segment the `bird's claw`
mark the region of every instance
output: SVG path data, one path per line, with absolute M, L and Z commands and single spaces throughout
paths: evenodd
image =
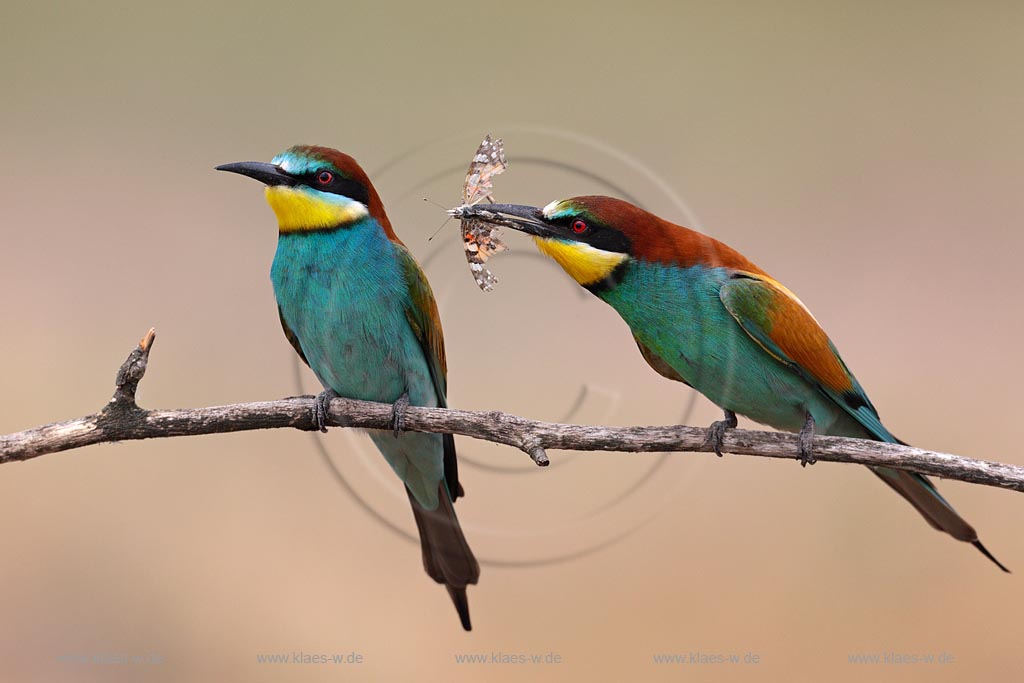
M 807 413 L 805 423 L 799 434 L 799 461 L 802 467 L 815 464 L 817 461 L 813 451 L 813 441 L 815 430 L 815 422 L 811 414 Z
M 410 404 L 409 393 L 405 392 L 396 400 L 392 406 L 392 412 L 391 425 L 395 437 L 398 438 L 404 429 L 405 421 L 405 413 Z
M 327 433 L 327 424 L 329 413 L 329 405 L 331 400 L 340 396 L 331 389 L 326 389 L 315 397 L 312 416 L 312 422 L 316 431 Z
M 705 446 L 710 446 L 719 457 L 723 457 L 722 446 L 725 433 L 728 429 L 735 428 L 738 424 L 736 414 L 729 410 L 725 410 L 725 419 L 712 423 L 707 429 L 707 436 L 704 443 Z

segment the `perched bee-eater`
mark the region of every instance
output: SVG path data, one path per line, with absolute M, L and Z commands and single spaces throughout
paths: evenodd
M 244 162 L 221 165 L 216 169 L 245 175 L 265 184 L 265 197 L 276 215 L 279 229 L 278 245 L 270 273 L 285 336 L 325 389 L 315 401 L 313 424 L 323 431 L 328 401 L 337 396 L 394 404 L 394 430 L 370 430 L 370 438 L 405 484 L 420 537 L 423 563 L 429 576 L 446 587 L 466 631 L 471 629 L 466 587 L 477 582 L 480 568 L 461 530 L 452 503 L 464 493 L 459 483 L 453 436 L 399 431 L 406 406 L 446 407 L 446 362 L 442 330 L 434 297 L 424 273 L 394 231 L 379 196 L 364 171 L 352 157 L 331 148 L 297 145 L 266 162 Z
M 550 203 L 542 209 L 528 206 L 489 204 L 482 208 L 499 215 L 513 227 L 533 236 L 538 249 L 559 264 L 576 282 L 613 307 L 628 325 L 645 360 L 659 374 L 693 387 L 724 410 L 725 418 L 709 427 L 708 442 L 720 456 L 724 431 L 737 425 L 737 413 L 781 430 L 800 432 L 801 464 L 813 463 L 813 433 L 901 443 L 882 423 L 876 410 L 816 319 L 795 295 L 737 251 L 711 237 L 671 223 L 622 200 L 600 196 L 583 196 Z M 938 492 L 930 480 L 923 475 L 882 467 L 870 469 L 915 507 L 931 526 L 973 545 L 1003 570 L 1009 571 L 986 550 L 973 529 Z

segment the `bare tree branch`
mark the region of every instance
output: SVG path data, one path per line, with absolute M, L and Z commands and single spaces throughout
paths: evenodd
M 138 384 L 144 375 L 156 333 L 151 329 L 118 370 L 113 398 L 100 412 L 74 420 L 51 424 L 0 437 L 0 464 L 100 443 L 288 427 L 312 431 L 313 399 L 308 396 L 271 401 L 173 410 L 145 410 L 134 401 Z M 545 449 L 638 452 L 711 452 L 706 429 L 686 426 L 618 427 L 559 424 L 532 420 L 502 412 L 410 407 L 405 415 L 404 429 L 411 431 L 451 433 L 508 445 L 526 452 L 540 467 L 550 463 Z M 899 445 L 851 438 L 814 436 L 814 452 L 817 460 L 889 467 L 1024 492 L 1024 467 L 980 460 Z M 732 454 L 799 460 L 798 436 L 794 434 L 730 429 L 725 434 L 722 448 Z M 339 398 L 330 403 L 329 422 L 332 426 L 381 429 L 391 429 L 392 409 L 391 405 Z

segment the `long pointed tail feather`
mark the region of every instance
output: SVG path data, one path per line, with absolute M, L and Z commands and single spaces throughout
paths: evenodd
M 974 528 L 962 518 L 938 492 L 933 483 L 923 475 L 882 467 L 871 467 L 872 471 L 904 498 L 918 511 L 933 528 L 949 534 L 958 540 L 971 543 L 986 557 L 1007 573 L 1011 572 L 982 545 Z
M 465 630 L 471 630 L 468 600 L 466 594 L 466 586 L 478 583 L 479 566 L 460 527 L 446 486 L 443 482 L 439 484 L 438 507 L 434 510 L 426 510 L 407 489 L 420 537 L 424 568 L 429 576 L 446 587 Z
M 982 554 L 998 566 L 1002 570 L 1007 573 L 1013 573 L 990 553 L 979 540 L 972 541 L 972 543 Z

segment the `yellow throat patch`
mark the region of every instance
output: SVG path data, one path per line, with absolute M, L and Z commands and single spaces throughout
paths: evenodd
M 360 202 L 338 195 L 331 195 L 299 187 L 278 186 L 266 187 L 265 194 L 268 203 L 276 214 L 281 232 L 292 232 L 330 228 L 356 221 L 368 215 L 367 207 Z
M 535 237 L 535 242 L 539 250 L 557 262 L 579 285 L 589 285 L 594 284 L 608 277 L 628 256 L 624 254 L 601 250 L 584 243 L 562 241 L 564 240 Z

